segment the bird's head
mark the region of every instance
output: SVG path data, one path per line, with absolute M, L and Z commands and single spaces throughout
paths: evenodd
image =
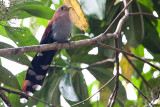
M 68 18 L 67 17 L 69 18 L 69 11 L 72 7 L 71 6 L 63 5 L 59 7 L 56 11 L 53 17 L 53 18 L 58 19 L 64 17 Z

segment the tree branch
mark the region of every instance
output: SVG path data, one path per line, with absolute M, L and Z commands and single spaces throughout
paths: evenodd
M 113 46 L 106 45 L 101 43 L 97 43 L 97 45 L 105 48 L 114 50 L 125 54 L 135 58 L 145 63 L 146 63 L 151 66 L 160 71 L 160 68 L 145 60 L 135 55 L 120 49 L 112 47 Z
M 7 93 L 12 93 L 25 96 L 29 98 L 31 98 L 38 101 L 48 105 L 48 106 L 55 107 L 57 107 L 47 102 L 41 100 L 35 97 L 28 95 L 24 93 L 13 90 L 6 88 L 0 86 L 0 90 L 3 90 L 9 92 Z
M 5 103 L 8 107 L 13 107 L 12 103 L 10 101 L 3 91 L 1 89 L 0 92 L 0 97 Z
M 123 54 L 124 56 L 131 65 L 133 67 L 137 73 L 142 79 L 147 86 L 152 90 L 152 87 L 151 86 L 144 78 L 136 67 L 128 57 L 126 54 Z
M 141 12 L 137 12 L 135 13 L 129 13 L 130 16 L 137 15 L 143 15 L 150 16 L 155 18 L 160 19 L 160 17 L 157 17 L 152 14 L 148 13 Z
M 84 69 L 86 69 L 92 66 L 100 65 L 108 62 L 115 62 L 115 59 L 107 59 L 97 62 L 94 63 L 89 65 L 89 66 Z
M 76 41 L 72 41 L 69 43 L 59 43 L 45 44 L 41 45 L 27 46 L 22 47 L 14 48 L 0 49 L 0 56 L 3 56 L 13 54 L 27 53 L 30 52 L 37 52 L 51 50 L 57 50 L 65 48 L 65 49 L 72 48 L 80 47 L 85 46 L 90 46 L 94 45 L 99 41 L 103 40 L 107 38 L 111 38 L 113 37 L 114 39 L 115 34 L 111 34 L 103 35 L 105 34 L 101 34 L 93 38 L 89 39 L 82 40 Z

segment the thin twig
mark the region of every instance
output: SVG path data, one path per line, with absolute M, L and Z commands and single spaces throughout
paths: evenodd
M 143 62 L 148 64 L 156 69 L 160 71 L 160 68 L 145 60 L 135 55 L 120 49 L 112 47 L 113 46 L 106 45 L 102 43 L 97 43 L 97 45 L 105 48 L 114 50 L 128 55 L 137 59 Z
M 130 16 L 135 15 L 143 15 L 150 16 L 155 18 L 160 19 L 160 17 L 157 17 L 152 14 L 148 13 L 141 12 L 137 12 L 135 13 L 129 13 Z
M 82 101 L 79 102 L 75 104 L 71 105 L 71 107 L 77 106 L 83 103 L 84 103 L 90 99 L 98 93 L 103 90 L 103 88 L 109 84 L 115 77 L 114 75 L 110 80 L 106 83 L 95 93 L 91 96 Z
M 151 86 L 145 79 L 141 74 L 134 64 L 133 63 L 128 57 L 126 54 L 123 54 L 124 56 L 131 65 L 135 70 L 137 73 L 142 79 L 147 86 L 152 90 L 152 87 Z
M 136 87 L 132 82 L 122 75 L 120 73 L 121 78 L 122 77 L 134 86 L 140 93 L 143 97 L 144 98 L 152 105 L 153 105 L 149 99 Z
M 24 93 L 13 90 L 6 88 L 0 86 L 0 90 L 3 90 L 9 92 L 7 93 L 12 93 L 20 95 L 25 96 L 29 98 L 31 98 L 38 101 L 48 105 L 48 106 L 55 107 L 57 107 L 47 102 L 41 100 L 35 97 L 28 95 Z
M 115 59 L 104 59 L 106 60 L 99 61 L 89 65 L 87 68 L 84 69 L 86 69 L 92 66 L 100 65 L 108 62 L 115 62 Z

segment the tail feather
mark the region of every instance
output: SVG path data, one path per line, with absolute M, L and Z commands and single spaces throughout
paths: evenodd
M 57 51 L 58 50 L 52 50 L 50 51 L 43 51 L 36 54 L 31 63 L 32 65 L 32 67 L 29 67 L 27 71 L 25 79 L 23 83 L 23 87 L 22 92 L 23 92 L 29 95 L 34 95 L 31 93 L 33 93 L 37 90 L 39 90 L 42 85 L 46 75 L 51 63 L 53 58 Z M 21 98 L 24 98 L 28 99 L 27 97 L 23 96 L 21 96 Z

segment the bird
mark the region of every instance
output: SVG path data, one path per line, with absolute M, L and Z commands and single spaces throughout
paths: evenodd
M 32 61 L 31 60 L 31 64 L 32 66 L 27 69 L 27 71 L 23 84 L 22 92 L 28 95 L 33 96 L 33 94 L 35 91 L 39 91 L 41 88 L 46 75 L 52 61 L 52 60 L 56 54 L 57 50 L 48 50 L 50 51 L 45 51 L 37 52 Z M 50 44 L 55 42 L 58 43 L 66 43 L 70 37 L 72 32 L 73 25 L 69 15 L 69 11 L 72 7 L 67 5 L 63 5 L 59 7 L 55 12 L 52 19 L 51 19 L 46 27 L 46 28 L 41 39 L 40 44 Z M 21 103 L 25 103 L 28 101 L 28 97 L 21 95 L 20 101 Z

